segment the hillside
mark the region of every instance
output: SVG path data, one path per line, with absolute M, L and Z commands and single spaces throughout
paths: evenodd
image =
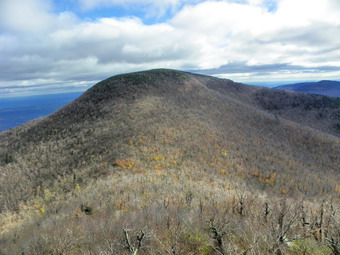
M 275 87 L 275 89 L 286 90 L 294 91 L 299 92 L 311 94 L 317 94 L 334 97 L 340 97 L 340 82 L 336 81 L 322 80 L 323 81 L 315 82 L 309 82 L 292 84 Z
M 227 80 L 170 70 L 160 69 L 111 77 L 95 85 L 79 98 L 53 114 L 0 134 L 0 160 L 1 213 L 0 229 L 1 237 L 0 254 L 226 254 L 302 254 L 317 251 L 321 254 L 333 254 L 340 242 L 339 224 L 340 164 L 340 99 L 246 86 Z

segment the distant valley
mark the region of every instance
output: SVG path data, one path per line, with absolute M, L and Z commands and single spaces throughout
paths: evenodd
M 18 126 L 34 119 L 39 118 L 45 116 L 54 112 L 60 108 L 64 105 L 72 101 L 82 94 L 82 92 L 70 92 L 72 93 L 51 94 L 45 95 L 23 96 L 16 97 L 0 98 L 0 132 Z
M 315 82 L 308 82 L 292 84 L 287 85 L 283 85 L 275 87 L 275 89 L 294 91 L 299 92 L 311 94 L 317 94 L 329 96 L 334 97 L 340 97 L 340 82 L 338 81 L 322 80 L 323 81 Z

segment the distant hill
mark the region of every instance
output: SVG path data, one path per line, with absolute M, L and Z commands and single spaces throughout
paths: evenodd
M 315 82 L 309 82 L 292 84 L 275 87 L 275 89 L 286 90 L 294 91 L 299 92 L 311 94 L 317 94 L 329 96 L 334 97 L 340 97 L 340 82 L 336 81 L 322 80 L 323 81 Z
M 51 115 L 0 133 L 0 254 L 206 254 L 336 254 L 339 239 L 340 147 L 340 99 L 317 95 L 311 95 L 244 85 L 229 80 L 165 69 L 147 71 L 113 76 L 93 86 L 77 99 Z

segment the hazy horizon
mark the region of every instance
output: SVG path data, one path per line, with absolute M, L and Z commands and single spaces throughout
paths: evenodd
M 60 90 L 54 87 L 53 89 L 47 90 L 43 88 L 38 90 L 36 92 L 33 88 L 31 91 L 22 90 L 24 91 L 19 91 L 8 93 L 3 93 L 0 89 L 0 98 L 8 98 L 29 97 L 33 96 L 54 95 L 61 94 L 78 93 L 82 93 L 93 86 L 101 80 L 96 81 L 92 81 L 94 82 L 85 86 L 79 87 L 70 87 L 70 90 L 66 90 L 68 89 L 63 87 Z M 238 80 L 232 80 L 235 82 L 242 83 L 248 85 L 265 87 L 272 88 L 277 86 L 293 84 L 297 83 L 312 82 L 317 82 L 322 80 L 311 80 L 305 79 L 307 80 L 295 80 L 279 81 L 271 80 L 273 81 L 268 80 L 264 81 L 251 81 L 245 82 Z M 211 75 L 220 78 L 225 78 L 229 79 L 230 78 L 217 75 Z M 331 81 L 340 81 L 340 79 L 334 79 Z M 206 73 L 192 72 L 199 74 L 204 74 Z M 108 76 L 103 79 L 109 78 Z M 16 87 L 15 85 L 11 87 Z

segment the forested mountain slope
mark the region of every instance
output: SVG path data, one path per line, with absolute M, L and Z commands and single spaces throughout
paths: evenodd
M 115 76 L 96 84 L 78 99 L 51 115 L 0 134 L 1 186 L 1 229 L 4 255 L 12 250 L 26 254 L 91 254 L 148 254 L 245 254 L 265 254 L 289 252 L 288 242 L 298 239 L 297 245 L 308 242 L 307 249 L 318 249 L 330 255 L 340 235 L 336 232 L 338 216 L 335 212 L 339 199 L 340 131 L 339 124 L 340 103 L 337 99 L 246 86 L 227 80 L 170 70 L 161 69 Z M 320 207 L 328 221 L 326 236 L 310 239 L 318 228 L 312 225 L 299 228 L 303 217 L 320 225 Z M 136 244 L 128 240 L 133 234 L 137 239 Z M 335 239 L 326 242 L 326 237 Z M 302 208 L 302 198 L 306 201 Z M 221 235 L 222 244 L 217 239 Z

